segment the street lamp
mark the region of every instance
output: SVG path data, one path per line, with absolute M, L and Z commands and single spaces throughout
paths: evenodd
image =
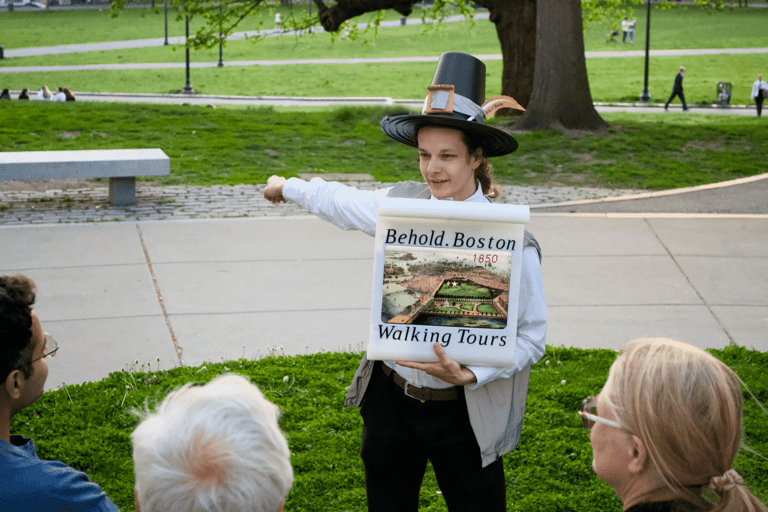
M 220 39 L 219 58 L 218 67 L 222 67 L 224 66 L 223 59 L 223 46 L 222 48 L 223 43 L 222 22 L 223 15 L 222 12 L 222 5 L 221 1 L 219 5 L 220 9 Z
M 167 19 L 168 9 L 168 3 L 166 0 L 165 5 L 165 40 L 164 45 L 168 45 L 169 44 L 168 39 L 168 23 Z
M 193 89 L 190 83 L 190 53 L 188 40 L 189 36 L 189 17 L 186 13 L 186 36 L 185 40 L 186 52 L 186 84 L 181 93 L 184 94 L 195 94 Z
M 644 89 L 642 94 L 641 99 L 644 103 L 648 103 L 650 101 L 650 97 L 648 89 L 649 61 L 649 45 L 650 29 L 651 7 L 651 0 L 647 0 L 647 13 L 646 34 L 645 55 L 644 78 Z

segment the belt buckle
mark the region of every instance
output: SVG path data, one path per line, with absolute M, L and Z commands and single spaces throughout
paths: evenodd
M 404 394 L 409 397 L 416 400 L 420 401 L 421 403 L 425 403 L 425 400 L 420 399 L 409 393 L 409 388 L 412 388 L 423 389 L 422 387 L 411 384 L 410 383 L 406 381 L 404 385 Z

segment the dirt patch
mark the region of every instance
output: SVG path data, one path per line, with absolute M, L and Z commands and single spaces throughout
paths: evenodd
M 580 161 L 575 164 L 578 165 L 605 164 L 615 164 L 617 160 L 613 159 L 603 160 L 598 160 L 594 158 L 596 151 L 589 153 L 575 153 L 569 150 L 568 153 L 570 157 Z
M 80 132 L 76 132 L 60 132 L 59 137 L 63 138 L 72 139 L 76 138 L 80 136 Z
M 689 149 L 700 150 L 708 150 L 718 152 L 724 152 L 734 145 L 744 150 L 751 150 L 751 145 L 745 141 L 728 141 L 723 137 L 713 141 L 688 140 L 682 149 L 683 153 Z

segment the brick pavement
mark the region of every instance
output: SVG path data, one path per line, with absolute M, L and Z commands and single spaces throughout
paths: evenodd
M 15 225 L 150 220 L 173 220 L 186 219 L 309 215 L 306 211 L 294 204 L 273 205 L 263 198 L 264 185 L 143 187 L 137 182 L 137 204 L 129 207 L 116 207 L 109 204 L 107 188 L 52 190 L 41 192 L 17 191 L 0 191 L 0 225 Z M 625 195 L 641 191 L 566 187 L 531 187 L 505 186 L 503 194 L 496 202 L 511 204 L 548 204 L 568 201 Z M 378 189 L 392 184 L 369 182 L 349 182 L 350 185 L 363 189 Z

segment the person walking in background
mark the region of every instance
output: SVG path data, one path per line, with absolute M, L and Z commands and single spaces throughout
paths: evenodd
M 682 102 L 683 107 L 683 111 L 687 111 L 688 109 L 684 96 L 683 86 L 682 84 L 685 71 L 685 67 L 680 65 L 679 72 L 675 78 L 672 94 L 666 103 L 664 107 L 666 112 L 670 103 L 674 98 L 675 96 L 679 96 Z
M 621 24 L 622 28 L 622 43 L 626 43 L 626 39 L 629 29 L 630 25 L 627 17 L 626 17 L 622 20 Z
M 53 101 L 53 95 L 46 85 L 44 85 L 37 94 L 37 99 L 41 101 Z
M 630 44 L 634 44 L 635 33 L 636 25 L 636 20 L 634 19 L 629 22 L 629 26 Z
M 751 95 L 751 97 L 756 103 L 757 113 L 757 117 L 760 118 L 764 99 L 768 96 L 768 82 L 764 81 L 761 74 L 762 73 L 758 74 L 758 79 L 753 84 Z
M 28 96 L 29 90 L 28 88 L 23 88 L 19 95 L 18 99 L 21 100 L 29 100 L 29 94 Z

